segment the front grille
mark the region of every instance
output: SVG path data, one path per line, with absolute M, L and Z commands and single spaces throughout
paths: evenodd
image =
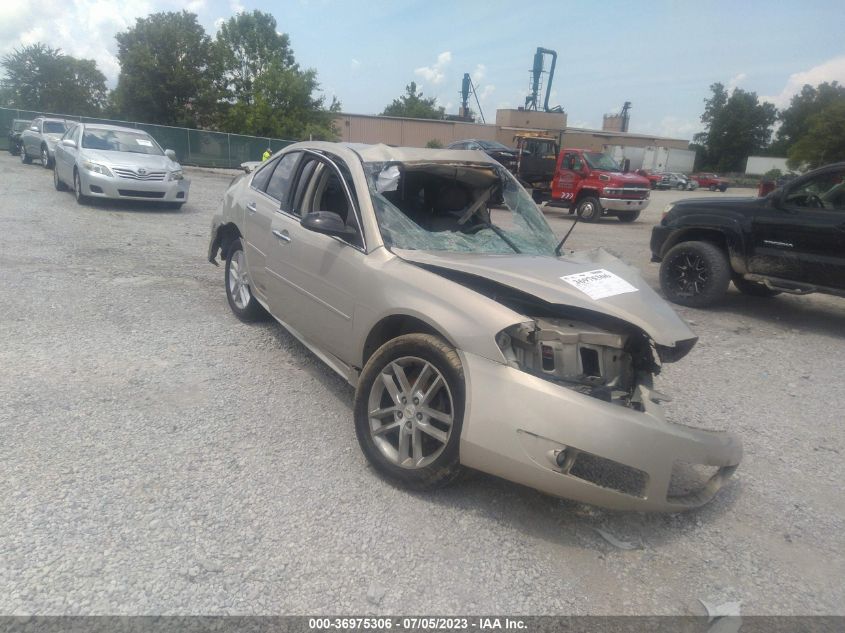
M 573 464 L 568 474 L 590 482 L 602 487 L 610 489 L 625 494 L 642 498 L 648 481 L 648 474 L 635 468 L 586 452 L 578 451 Z
M 134 170 L 123 168 L 112 168 L 112 171 L 121 178 L 139 181 L 164 181 L 167 172 L 159 171 L 152 171 L 141 174 Z
M 119 189 L 118 191 L 119 195 L 127 197 L 150 198 L 162 198 L 165 196 L 165 192 L 146 191 Z

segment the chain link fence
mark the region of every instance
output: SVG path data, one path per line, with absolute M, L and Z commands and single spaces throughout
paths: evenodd
M 144 130 L 154 138 L 162 148 L 174 150 L 181 164 L 205 167 L 238 168 L 241 163 L 248 161 L 260 161 L 264 151 L 269 147 L 274 153 L 296 141 L 217 132 L 177 127 L 105 119 L 4 108 L 0 108 L 0 141 L 3 149 L 8 149 L 9 132 L 14 119 L 25 119 L 30 120 L 40 116 L 90 123 L 117 125 Z

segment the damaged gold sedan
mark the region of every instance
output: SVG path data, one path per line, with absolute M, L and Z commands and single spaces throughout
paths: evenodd
M 361 449 L 374 468 L 387 477 L 419 489 L 447 484 L 467 466 L 563 497 L 617 509 L 675 511 L 704 504 L 727 482 L 742 456 L 739 440 L 729 433 L 692 428 L 666 420 L 652 379 L 663 363 L 678 360 L 691 350 L 697 339 L 678 316 L 632 269 L 602 250 L 564 253 L 536 204 L 507 171 L 481 152 L 308 142 L 293 145 L 232 182 L 212 225 L 209 261 L 225 260 L 224 283 L 228 302 L 236 317 L 248 322 L 269 313 L 355 388 L 354 422 Z

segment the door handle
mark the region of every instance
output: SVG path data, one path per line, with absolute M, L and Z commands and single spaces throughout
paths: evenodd
M 287 231 L 281 231 L 274 229 L 271 233 L 280 240 L 284 242 L 291 242 L 291 239 Z
M 252 214 L 256 213 L 257 209 L 256 204 L 255 202 L 249 202 L 246 204 L 246 208 L 249 213 Z

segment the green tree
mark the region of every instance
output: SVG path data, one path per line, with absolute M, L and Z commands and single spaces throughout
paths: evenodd
M 220 75 L 219 61 L 212 47 L 212 41 L 198 22 L 195 14 L 183 11 L 157 13 L 138 19 L 133 27 L 116 35 L 121 70 L 114 96 L 117 109 L 126 117 L 133 120 L 169 125 L 182 125 L 191 127 L 208 123 L 214 113 L 219 94 L 215 89 L 215 81 Z
M 275 18 L 270 14 L 255 10 L 251 13 L 238 13 L 222 24 L 216 36 L 215 45 L 222 65 L 223 79 L 228 97 L 235 101 L 251 103 L 254 97 L 253 90 L 256 79 L 275 66 L 284 69 L 296 67 L 294 56 L 290 47 L 289 36 L 278 32 Z
M 787 155 L 791 147 L 809 132 L 812 117 L 820 113 L 833 103 L 845 102 L 845 87 L 835 82 L 829 83 L 825 82 L 815 87 L 805 84 L 800 92 L 792 97 L 789 107 L 780 112 L 778 118 L 781 124 L 777 132 L 775 141 L 772 145 L 772 152 L 782 156 Z
M 251 13 L 241 13 L 232 17 L 222 25 L 215 41 L 216 56 L 220 63 L 221 77 L 220 81 L 223 97 L 219 105 L 219 127 L 230 132 L 295 139 L 313 138 L 328 140 L 336 138 L 337 133 L 333 126 L 334 115 L 340 111 L 340 104 L 335 98 L 327 108 L 324 97 L 315 95 L 319 88 L 316 70 L 310 69 L 302 70 L 296 62 L 287 34 L 279 34 L 274 16 L 256 10 Z
M 421 90 L 417 92 L 417 84 L 413 81 L 406 86 L 406 93 L 398 98 L 393 100 L 391 104 L 387 106 L 381 114 L 387 116 L 429 119 L 443 119 L 445 116 L 445 108 L 436 105 L 436 97 L 425 98 Z
M 705 148 L 702 166 L 717 171 L 739 171 L 744 167 L 744 163 L 748 156 L 761 151 L 769 145 L 777 112 L 773 104 L 766 102 L 761 103 L 755 92 L 748 92 L 737 88 L 728 96 L 722 83 L 711 84 L 712 97 L 705 99 L 705 110 L 700 120 L 705 124 L 705 132 L 695 135 L 693 141 Z
M 334 115 L 340 111 L 340 103 L 334 99 L 329 107 L 325 108 L 325 97 L 312 97 L 318 86 L 315 70 L 300 71 L 294 68 L 285 68 L 278 64 L 272 64 L 255 79 L 249 102 L 239 101 L 228 105 L 224 123 L 228 131 L 252 135 L 291 139 L 302 139 L 333 140 L 338 135 L 333 126 Z
M 6 103 L 13 107 L 49 112 L 85 115 L 99 114 L 107 102 L 105 77 L 93 60 L 81 59 L 63 54 L 60 49 L 55 49 L 41 43 L 36 43 L 14 51 L 3 57 L 2 62 L 6 76 L 2 83 Z
M 830 163 L 845 160 L 845 99 L 838 99 L 829 104 L 816 114 L 809 117 L 807 121 L 807 131 L 789 148 L 787 164 L 791 169 L 806 168 L 811 169 Z

